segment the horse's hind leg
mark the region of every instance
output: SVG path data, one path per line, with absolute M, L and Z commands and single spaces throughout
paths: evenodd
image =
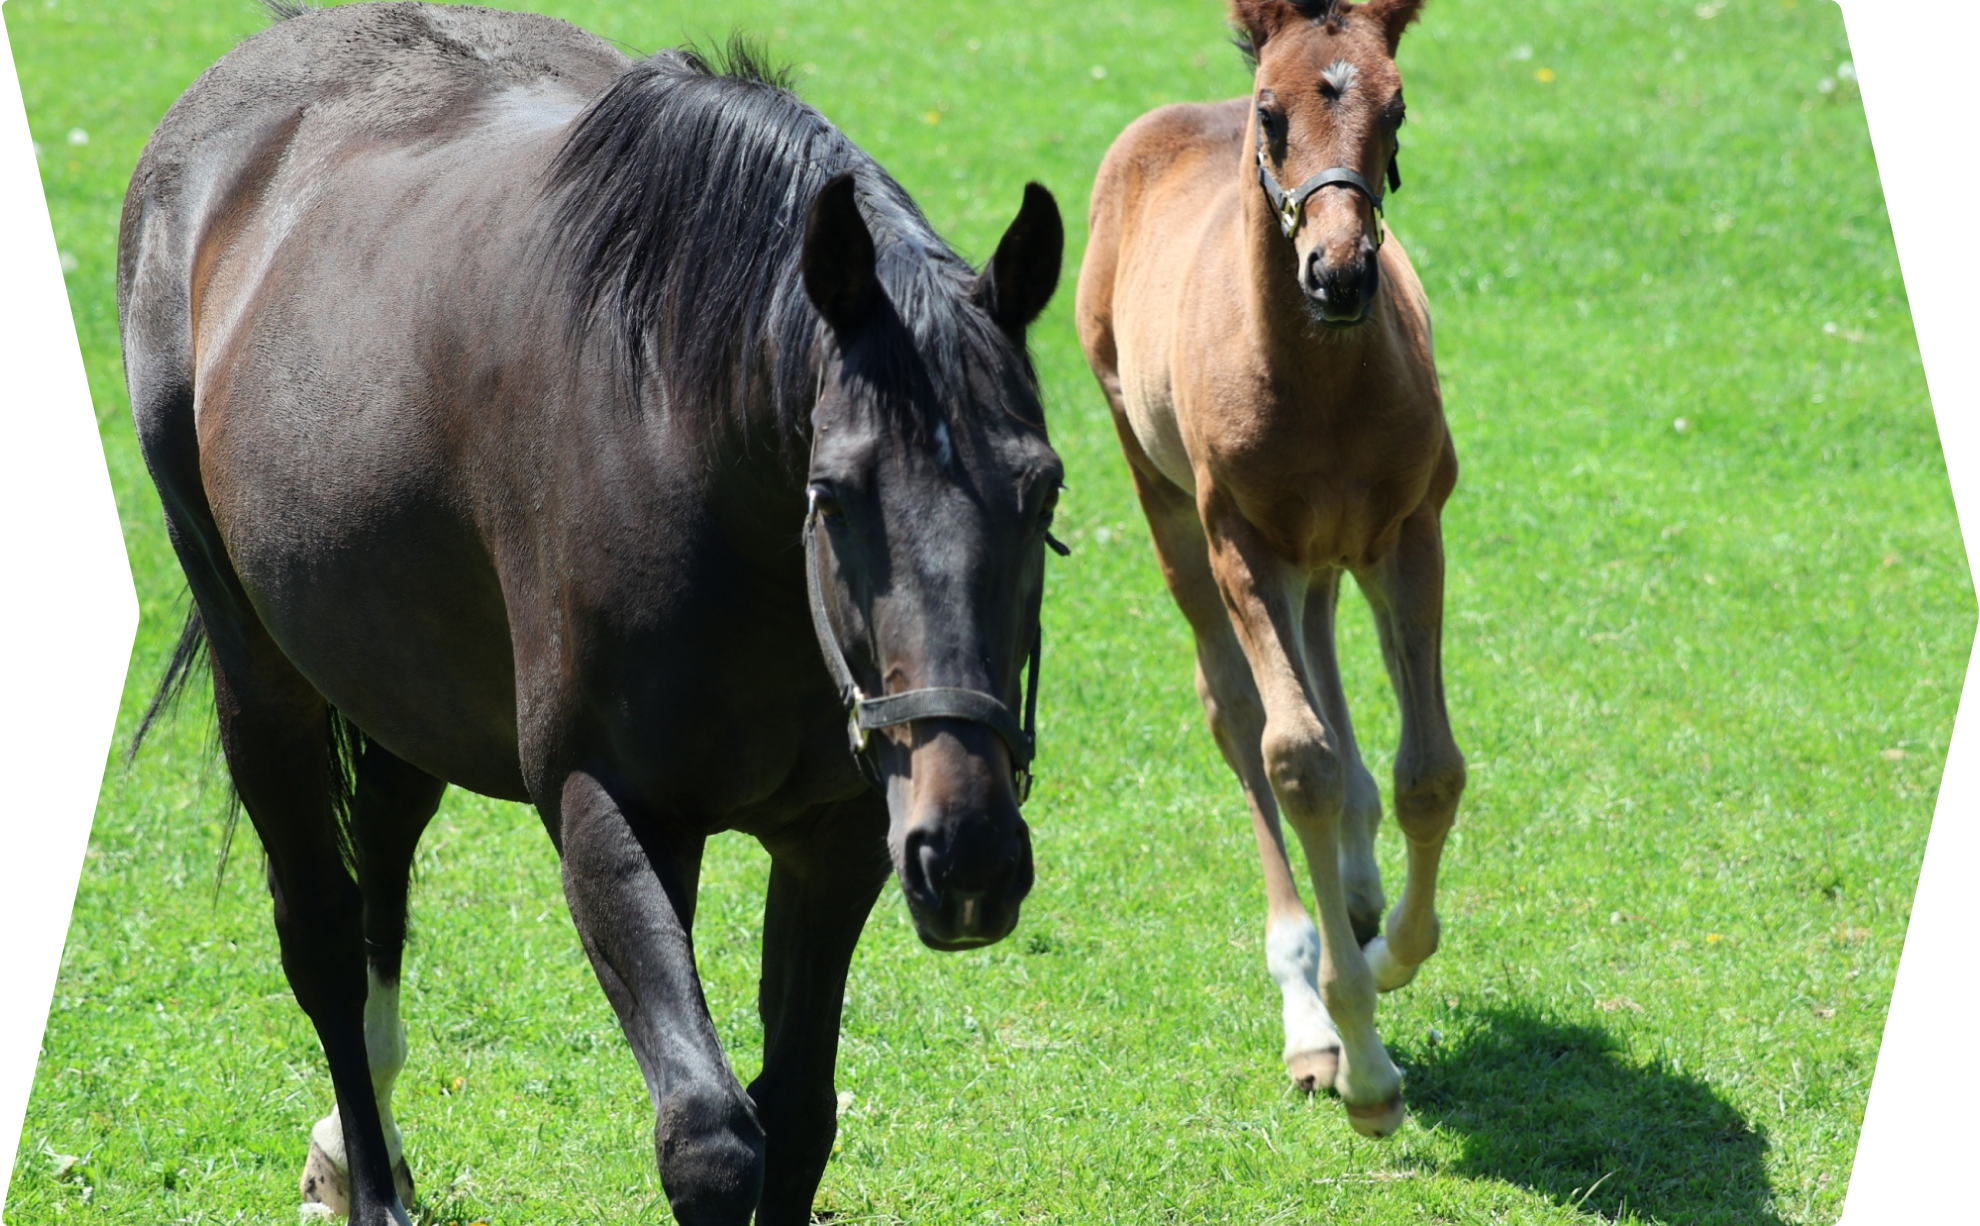
M 357 859 L 367 965 L 364 1031 L 371 1083 L 398 1196 L 408 1206 L 414 1202 L 414 1186 L 390 1103 L 393 1086 L 407 1056 L 406 1032 L 399 1011 L 399 985 L 406 926 L 407 886 L 418 840 L 444 792 L 445 783 L 418 770 L 373 742 L 365 742 L 357 755 L 349 828 Z M 348 1172 L 341 1119 L 337 1108 L 314 1126 L 301 1186 L 304 1203 L 323 1203 L 337 1213 L 349 1212 Z
M 1380 933 L 1384 898 L 1379 868 L 1374 855 L 1374 840 L 1381 817 L 1379 791 L 1359 752 L 1339 672 L 1336 644 L 1336 615 L 1340 586 L 1340 571 L 1330 571 L 1315 577 L 1304 610 L 1303 637 L 1309 677 L 1317 701 L 1337 737 L 1345 768 L 1345 796 L 1341 822 L 1339 868 L 1351 925 L 1357 940 L 1365 946 Z
M 864 923 L 892 868 L 886 851 L 887 813 L 881 797 L 873 793 L 807 822 L 803 830 L 764 839 L 773 859 L 765 910 L 759 1008 L 765 1034 L 763 1070 L 748 1089 L 765 1132 L 764 1188 L 755 1226 L 805 1226 L 837 1132 L 837 1106 L 834 1076 L 847 970 Z
M 1360 581 L 1375 614 L 1382 647 L 1401 713 L 1401 737 L 1394 769 L 1395 815 L 1407 841 L 1407 873 L 1403 892 L 1387 919 L 1383 936 L 1368 945 L 1367 958 L 1382 991 L 1406 985 L 1439 944 L 1439 926 L 1434 906 L 1437 875 L 1445 839 L 1452 825 L 1465 781 L 1465 762 L 1451 734 L 1441 675 L 1443 557 L 1437 511 L 1426 505 L 1406 520 L 1396 550 Z
M 1176 603 L 1191 626 L 1197 649 L 1197 688 L 1213 738 L 1244 791 L 1262 868 L 1267 901 L 1266 966 L 1282 994 L 1283 1058 L 1289 1077 L 1304 1090 L 1319 1091 L 1334 1086 L 1340 1062 L 1340 1038 L 1318 992 L 1321 939 L 1303 904 L 1288 860 L 1278 810 L 1261 752 L 1266 715 L 1247 661 L 1234 632 L 1208 561 L 1207 547 L 1194 501 L 1171 483 L 1130 466 L 1165 578 Z
M 331 712 L 321 697 L 294 671 L 259 626 L 202 600 L 202 615 L 210 636 L 221 739 L 234 784 L 267 853 L 269 884 L 284 968 L 296 999 L 316 1029 L 332 1077 L 349 1175 L 350 1215 L 355 1226 L 408 1226 L 409 1218 L 394 1186 L 391 1162 L 371 1077 L 365 1022 L 367 990 L 361 888 L 345 869 L 336 813 L 337 763 L 331 745 Z

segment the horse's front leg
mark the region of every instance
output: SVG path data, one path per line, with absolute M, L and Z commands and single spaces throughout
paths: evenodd
M 1400 1076 L 1373 1026 L 1377 986 L 1354 934 L 1339 863 L 1347 763 L 1334 731 L 1330 729 L 1306 685 L 1300 645 L 1301 611 L 1310 579 L 1305 570 L 1280 557 L 1228 496 L 1202 480 L 1200 505 L 1213 572 L 1256 682 L 1266 717 L 1260 749 L 1271 790 L 1302 844 L 1314 889 L 1321 944 L 1317 981 L 1323 1003 L 1341 1038 L 1341 1053 L 1335 1084 L 1356 1130 L 1371 1137 L 1391 1134 L 1401 1123 Z
M 546 814 L 560 847 L 566 896 L 583 945 L 642 1071 L 656 1112 L 655 1143 L 659 1174 L 675 1218 L 685 1226 L 747 1226 L 763 1185 L 765 1140 L 753 1106 L 731 1071 L 708 1013 L 694 959 L 691 930 L 703 838 L 666 830 L 648 814 L 631 812 L 594 776 L 578 771 L 564 780 L 555 814 Z
M 888 818 L 883 798 L 875 792 L 803 820 L 798 827 L 763 838 L 773 860 L 765 911 L 759 1009 L 764 1028 L 763 1072 L 748 1087 L 767 1137 L 764 1188 L 756 1226 L 803 1226 L 810 1221 L 811 1204 L 836 1139 L 837 1100 L 834 1076 L 847 971 L 865 921 L 891 870 L 886 841 Z
M 1405 986 L 1439 943 L 1439 925 L 1433 904 L 1441 854 L 1465 784 L 1465 763 L 1451 733 L 1441 677 L 1441 632 L 1444 565 L 1438 512 L 1424 505 L 1405 521 L 1396 550 L 1359 580 L 1373 608 L 1384 655 L 1400 708 L 1401 734 L 1394 770 L 1395 813 L 1408 845 L 1404 891 L 1386 920 L 1384 935 L 1369 944 L 1366 954 L 1382 991 Z

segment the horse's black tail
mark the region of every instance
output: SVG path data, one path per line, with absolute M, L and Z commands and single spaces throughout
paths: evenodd
M 137 755 L 146 737 L 160 717 L 175 707 L 196 666 L 205 655 L 206 637 L 199 609 L 195 603 L 182 628 L 179 639 L 161 682 L 142 716 L 123 757 L 125 766 L 129 767 Z
M 162 679 L 139 722 L 122 759 L 127 769 L 132 765 L 146 737 L 160 718 L 175 709 L 184 690 L 206 653 L 207 640 L 200 612 L 195 603 L 188 615 Z M 233 840 L 242 812 L 240 797 L 229 778 L 228 797 L 214 882 L 216 901 L 224 878 Z

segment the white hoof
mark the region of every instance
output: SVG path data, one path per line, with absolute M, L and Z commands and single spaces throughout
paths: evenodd
M 1406 986 L 1414 979 L 1419 965 L 1405 965 L 1396 960 L 1391 954 L 1385 937 L 1378 936 L 1363 949 L 1364 957 L 1374 977 L 1378 990 L 1386 993 Z
M 1387 1102 L 1364 1106 L 1348 1103 L 1345 1108 L 1351 1125 L 1357 1133 L 1375 1139 L 1386 1138 L 1398 1130 L 1406 1115 L 1406 1111 L 1399 1094 Z
M 332 1216 L 345 1218 L 349 1210 L 349 1188 L 347 1174 L 340 1164 L 335 1162 L 313 1138 L 300 1183 L 304 1214 L 317 1218 Z
M 313 1129 L 310 1148 L 300 1182 L 303 1221 L 348 1217 L 350 1201 L 348 1170 L 342 1145 L 342 1131 L 334 1112 Z M 393 1165 L 394 1185 L 402 1206 L 409 1207 L 414 1203 L 414 1188 L 407 1163 L 401 1156 Z
M 1318 1093 L 1332 1089 L 1337 1079 L 1340 1061 L 1340 1049 L 1337 1045 L 1329 1048 L 1288 1053 L 1283 1059 L 1289 1076 L 1297 1088 L 1308 1093 Z

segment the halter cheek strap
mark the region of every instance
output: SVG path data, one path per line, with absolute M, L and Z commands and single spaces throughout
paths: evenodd
M 1287 239 L 1295 238 L 1303 222 L 1305 205 L 1311 196 L 1325 187 L 1339 185 L 1358 191 L 1369 201 L 1375 218 L 1376 246 L 1381 247 L 1386 235 L 1383 213 L 1383 196 L 1356 171 L 1344 166 L 1328 168 L 1308 178 L 1292 191 L 1285 190 L 1272 173 L 1267 162 L 1264 132 L 1261 124 L 1257 129 L 1257 160 L 1259 181 Z M 1393 158 L 1387 171 L 1392 186 L 1399 186 L 1400 178 Z
M 812 620 L 822 655 L 849 713 L 848 732 L 851 749 L 869 779 L 878 782 L 877 772 L 868 753 L 870 732 L 924 719 L 951 718 L 985 725 L 1003 741 L 1012 764 L 1017 801 L 1021 806 L 1028 797 L 1033 779 L 1030 769 L 1036 746 L 1036 700 L 1042 650 L 1042 624 L 1029 651 L 1022 722 L 999 699 L 978 690 L 948 687 L 929 687 L 869 698 L 861 691 L 839 644 L 824 599 L 817 544 L 818 510 L 815 498 L 809 505 L 804 527 L 808 595 Z

